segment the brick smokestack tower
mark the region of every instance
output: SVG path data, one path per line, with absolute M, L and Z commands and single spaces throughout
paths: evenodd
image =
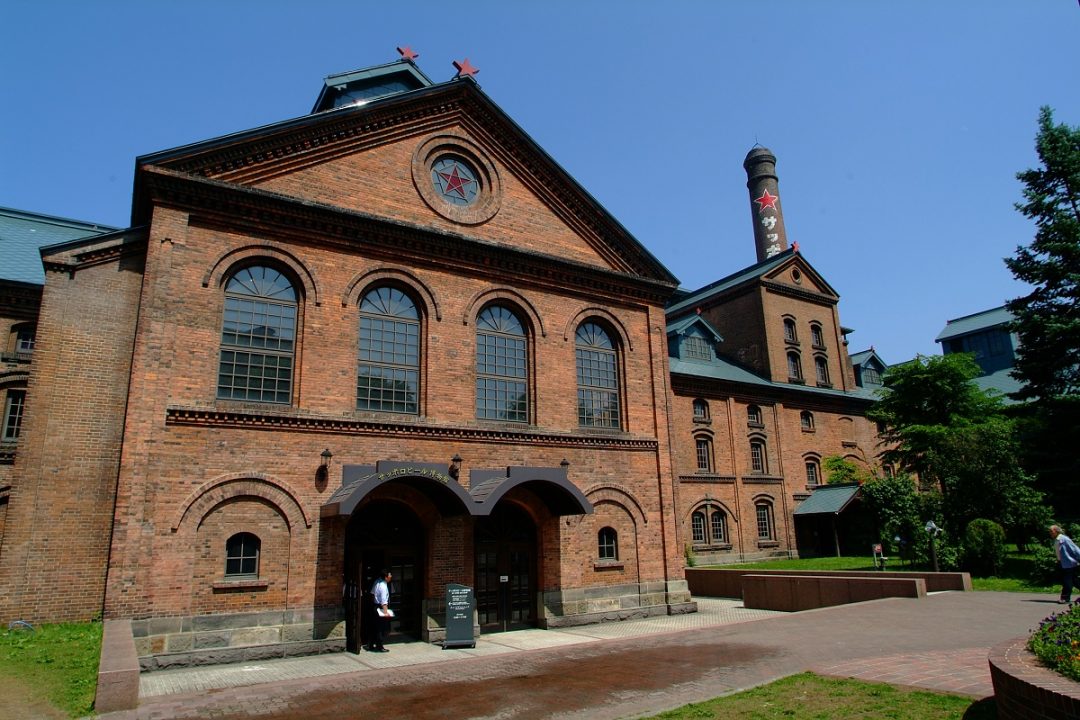
M 744 167 L 747 173 L 747 185 L 751 202 L 752 217 L 758 262 L 763 261 L 787 249 L 788 244 L 778 192 L 778 180 L 775 169 L 776 157 L 766 148 L 757 146 L 749 152 L 744 161 Z

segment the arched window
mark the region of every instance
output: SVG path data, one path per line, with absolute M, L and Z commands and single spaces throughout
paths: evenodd
M 747 407 L 747 421 L 749 425 L 759 426 L 763 424 L 761 408 L 755 405 L 751 405 Z
M 755 504 L 756 514 L 758 540 L 770 540 L 774 539 L 774 528 L 772 506 L 770 502 L 764 501 L 760 501 Z
M 805 465 L 806 475 L 806 484 L 810 486 L 820 485 L 820 468 L 817 460 L 810 459 L 806 461 Z
M 587 427 L 620 428 L 620 420 L 618 364 L 615 347 L 608 333 L 596 323 L 586 321 L 578 328 L 575 340 L 579 426 Z
M 692 541 L 694 545 L 714 545 L 727 543 L 727 530 L 726 515 L 722 508 L 714 505 L 706 505 L 694 511 L 691 516 L 691 529 Z
M 700 399 L 695 399 L 693 402 L 693 416 L 695 420 L 708 420 L 710 417 L 710 411 L 708 403 L 704 400 Z
M 230 578 L 237 577 L 258 577 L 259 569 L 259 559 L 261 543 L 258 537 L 250 533 L 245 532 L 232 535 L 226 542 L 226 557 L 225 576 Z
M 235 273 L 226 281 L 217 398 L 286 404 L 291 402 L 298 304 L 296 292 L 289 280 L 276 269 L 263 266 L 249 266 Z
M 815 361 L 816 380 L 818 385 L 830 385 L 827 358 L 818 356 L 820 357 L 815 357 L 814 363 Z
M 359 331 L 357 389 L 357 410 L 364 410 L 419 414 L 420 353 L 420 330 L 419 315 L 415 304 L 409 296 L 397 288 L 386 286 L 368 291 L 359 303 Z
M 600 560 L 618 560 L 618 548 L 617 533 L 612 527 L 603 527 L 598 534 L 598 556 Z
M 768 471 L 766 448 L 764 441 L 756 439 L 750 442 L 751 469 L 753 473 L 764 474 Z
M 788 352 L 787 357 L 789 380 L 794 381 L 802 381 L 803 378 L 800 355 L 796 352 Z
M 509 309 L 500 305 L 493 305 L 485 308 L 477 318 L 476 387 L 476 415 L 478 419 L 528 423 L 528 379 L 527 340 L 524 327 L 519 318 Z
M 696 448 L 696 464 L 698 473 L 707 473 L 712 472 L 713 468 L 712 457 L 712 441 L 707 437 L 700 436 L 696 438 L 695 446 Z
M 794 320 L 790 318 L 786 318 L 783 320 L 784 334 L 784 338 L 786 342 L 794 343 L 797 342 L 797 338 L 796 325 Z
M 809 432 L 814 430 L 814 417 L 812 413 L 808 411 L 802 411 L 800 414 L 800 426 L 803 431 Z
M 825 346 L 822 328 L 819 324 L 812 323 L 810 327 L 811 331 L 811 341 L 814 348 L 824 348 Z

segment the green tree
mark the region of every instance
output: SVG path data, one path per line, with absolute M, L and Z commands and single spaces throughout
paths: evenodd
M 822 462 L 822 467 L 825 473 L 826 483 L 830 484 L 863 483 L 868 477 L 868 473 L 861 469 L 851 460 L 837 455 L 825 457 Z
M 1080 395 L 1080 128 L 1054 124 L 1051 108 L 1043 107 L 1040 111 L 1036 148 L 1041 167 L 1020 172 L 1017 176 L 1024 184 L 1024 202 L 1016 204 L 1017 209 L 1036 224 L 1035 237 L 1029 246 L 1019 246 L 1014 257 L 1005 259 L 1005 263 L 1017 279 L 1034 287 L 1028 295 L 1008 301 L 1006 308 L 1015 315 L 1014 329 L 1020 340 L 1014 374 L 1025 385 L 1017 394 L 1019 399 L 1055 400 Z
M 918 356 L 912 361 L 891 367 L 885 374 L 880 399 L 868 413 L 869 418 L 881 424 L 884 429 L 880 436 L 886 448 L 881 454 L 883 462 L 899 464 L 904 469 L 918 474 L 924 485 L 933 486 L 941 484 L 935 463 L 942 455 L 937 452 L 949 433 L 956 429 L 971 426 L 1000 413 L 1002 405 L 999 399 L 978 388 L 972 381 L 982 372 L 969 354 L 958 353 L 943 356 Z
M 1024 384 L 1016 399 L 1033 401 L 1022 421 L 1026 465 L 1039 473 L 1039 483 L 1062 508 L 1080 493 L 1080 456 L 1074 451 L 1080 442 L 1080 128 L 1054 123 L 1051 108 L 1040 109 L 1036 149 L 1041 166 L 1017 173 L 1024 186 L 1024 202 L 1016 204 L 1018 211 L 1035 222 L 1035 236 L 1029 245 L 1018 247 L 1014 256 L 1004 261 L 1015 277 L 1033 287 L 1029 294 L 1006 302 L 1006 308 L 1015 315 L 1012 327 L 1020 341 L 1013 375 Z
M 867 415 L 884 426 L 883 439 L 890 444 L 882 454 L 883 459 L 919 475 L 924 490 L 940 491 L 940 511 L 924 509 L 923 517 L 940 523 L 956 537 L 974 518 L 985 518 L 1003 525 L 1016 541 L 1026 541 L 1032 519 L 1049 513 L 1037 512 L 1043 500 L 1021 468 L 1014 422 L 1003 414 L 1002 400 L 971 382 L 980 372 L 970 355 L 952 354 L 938 357 L 919 357 L 908 363 L 893 367 L 886 374 L 881 399 Z

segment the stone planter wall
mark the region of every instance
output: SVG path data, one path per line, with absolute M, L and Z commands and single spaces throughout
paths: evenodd
M 999 720 L 1066 720 L 1080 718 L 1080 683 L 1071 680 L 1041 665 L 1035 655 L 1026 648 L 1027 637 L 1008 640 L 992 648 L 989 655 L 989 662 Z

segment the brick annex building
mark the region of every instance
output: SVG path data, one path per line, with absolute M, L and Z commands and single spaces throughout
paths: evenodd
M 466 62 L 455 79 L 434 84 L 409 60 L 327 78 L 310 115 L 137 158 L 131 228 L 117 230 L 12 211 L 0 212 L 3 247 L 36 231 L 44 286 L 26 275 L 3 281 L 5 443 L 0 470 L 0 620 L 77 620 L 96 616 L 132 618 L 143 663 L 194 661 L 225 646 L 295 653 L 358 647 L 366 625 L 360 598 L 381 566 L 394 571 L 395 632 L 432 642 L 445 636 L 444 590 L 452 582 L 474 587 L 482 633 L 529 625 L 549 627 L 695 609 L 682 572 L 688 550 L 720 560 L 796 551 L 794 507 L 821 480 L 820 459 L 833 454 L 873 459 L 877 440 L 864 416 L 872 383 L 860 387 L 837 315 L 837 295 L 785 238 L 772 155 L 759 147 L 746 158 L 760 262 L 696 292 L 678 291 L 676 279 L 478 87 Z

